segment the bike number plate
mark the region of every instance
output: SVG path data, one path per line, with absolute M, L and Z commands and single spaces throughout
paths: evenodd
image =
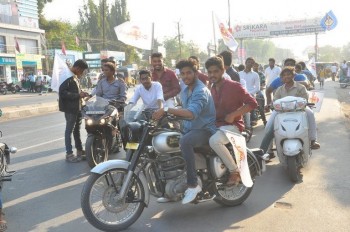
M 102 111 L 86 111 L 86 114 L 103 114 L 106 112 Z
M 139 145 L 139 143 L 127 143 L 126 146 L 127 149 L 136 150 L 137 150 L 137 149 Z

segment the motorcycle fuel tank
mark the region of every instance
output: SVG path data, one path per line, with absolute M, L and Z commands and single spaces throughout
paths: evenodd
M 152 144 L 154 149 L 157 153 L 169 153 L 180 152 L 180 147 L 179 142 L 182 135 L 180 134 L 182 133 L 174 132 L 165 132 L 158 135 L 154 136 L 152 140 Z

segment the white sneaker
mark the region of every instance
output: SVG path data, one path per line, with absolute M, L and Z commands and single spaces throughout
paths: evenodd
M 194 188 L 189 188 L 185 191 L 185 195 L 182 201 L 182 204 L 186 204 L 192 202 L 196 197 L 198 193 L 202 191 L 201 187 L 198 185 Z

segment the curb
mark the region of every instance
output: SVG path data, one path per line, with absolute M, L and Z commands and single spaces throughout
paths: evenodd
M 35 104 L 26 106 L 22 106 L 8 107 L 2 108 L 2 114 L 3 114 L 0 118 L 0 122 L 2 122 L 20 118 L 30 117 L 32 116 L 39 115 L 52 112 L 58 112 L 58 103 L 59 102 L 55 101 L 54 102 Z

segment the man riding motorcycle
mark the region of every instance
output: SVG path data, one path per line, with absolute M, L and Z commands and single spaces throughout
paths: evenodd
M 191 203 L 202 190 L 201 186 L 198 185 L 195 163 L 194 147 L 200 147 L 204 145 L 208 145 L 209 138 L 216 132 L 215 119 L 216 115 L 214 101 L 208 88 L 198 79 L 196 74 L 197 70 L 193 61 L 186 60 L 182 60 L 177 63 L 176 67 L 180 70 L 181 77 L 184 83 L 187 85 L 181 94 L 182 109 L 171 108 L 165 107 L 160 109 L 153 114 L 154 119 L 160 119 L 165 113 L 169 113 L 179 117 L 188 118 L 188 120 L 185 120 L 183 125 L 185 134 L 180 138 L 180 145 L 183 156 L 186 162 L 187 182 L 188 187 L 181 204 Z
M 211 93 L 213 97 L 216 111 L 216 126 L 229 131 L 239 133 L 243 131 L 244 127 L 242 116 L 257 107 L 257 103 L 254 97 L 253 97 L 244 89 L 242 85 L 234 81 L 225 79 L 223 76 L 225 72 L 223 60 L 219 57 L 212 57 L 206 61 L 205 66 L 208 71 L 209 79 L 212 84 Z M 240 174 L 237 170 L 237 166 L 230 152 L 225 145 L 230 142 L 222 130 L 218 130 L 215 134 L 211 136 L 209 143 L 211 147 L 222 160 L 225 165 L 229 169 L 230 175 L 228 179 L 227 185 L 235 185 L 239 183 L 240 179 Z
M 295 72 L 293 67 L 288 66 L 284 67 L 280 75 L 281 75 L 284 85 L 283 85 L 277 89 L 274 95 L 274 100 L 276 100 L 288 96 L 302 97 L 303 98 L 308 99 L 308 94 L 305 86 L 295 81 L 294 80 Z M 266 125 L 265 130 L 265 134 L 261 143 L 260 148 L 264 150 L 265 154 L 267 152 L 268 148 L 271 143 L 274 136 L 274 132 L 273 123 L 277 113 L 276 111 L 273 111 Z M 307 115 L 309 127 L 309 138 L 311 141 L 311 149 L 319 149 L 320 145 L 317 141 L 316 123 L 313 111 L 309 108 L 306 108 L 305 111 Z

